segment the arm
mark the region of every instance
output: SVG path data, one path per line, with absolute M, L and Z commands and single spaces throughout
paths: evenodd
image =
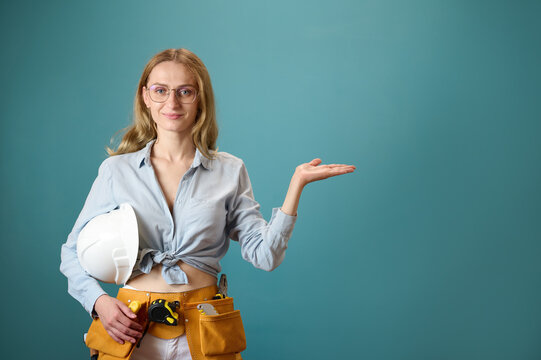
M 96 299 L 105 294 L 98 281 L 85 272 L 79 262 L 77 254 L 77 241 L 79 234 L 85 225 L 94 217 L 114 209 L 116 205 L 112 197 L 111 184 L 111 173 L 105 161 L 99 168 L 98 175 L 94 182 L 83 207 L 65 244 L 62 245 L 60 270 L 68 278 L 68 293 L 80 302 L 88 313 L 92 313 Z
M 308 183 L 324 179 L 335 176 L 353 172 L 356 166 L 339 164 L 321 165 L 321 160 L 317 158 L 308 163 L 302 164 L 297 167 L 291 181 L 283 204 L 281 210 L 286 214 L 296 216 L 301 194 L 304 188 Z
M 317 166 L 322 162 L 317 158 L 308 163 L 298 166 L 293 176 L 283 205 L 281 209 L 274 208 L 271 219 L 268 223 L 263 219 L 259 210 L 259 204 L 255 201 L 247 171 L 243 163 L 238 176 L 237 192 L 229 207 L 229 211 L 227 219 L 228 234 L 231 239 L 239 241 L 243 258 L 251 263 L 256 267 L 268 271 L 272 271 L 282 262 L 285 255 L 285 251 L 295 223 L 298 204 L 303 189 L 308 183 L 353 171 L 355 167 L 344 165 L 325 165 Z
M 77 254 L 77 240 L 80 232 L 89 221 L 96 216 L 111 211 L 117 207 L 112 190 L 112 175 L 107 162 L 103 162 L 99 169 L 98 175 L 91 188 L 81 212 L 65 244 L 62 245 L 60 270 L 68 278 L 68 292 L 83 305 L 87 312 L 92 313 L 96 312 L 100 318 L 105 328 L 114 340 L 120 343 L 127 341 L 135 342 L 135 337 L 141 334 L 134 329 L 141 329 L 140 325 L 130 319 L 136 317 L 126 305 L 115 298 L 108 296 L 95 279 L 85 272 L 79 262 Z
M 283 260 L 288 241 L 291 235 L 297 217 L 285 213 L 278 208 L 273 208 L 271 219 L 267 224 L 260 211 L 260 205 L 254 198 L 250 180 L 245 165 L 241 162 L 236 174 L 236 192 L 227 205 L 228 211 L 226 222 L 226 233 L 229 238 L 240 243 L 242 257 L 250 262 L 257 268 L 272 272 Z

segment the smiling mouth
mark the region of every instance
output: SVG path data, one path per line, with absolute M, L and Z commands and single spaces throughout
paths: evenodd
M 183 114 L 169 113 L 164 113 L 163 115 L 168 118 L 171 119 L 177 119 L 184 115 Z

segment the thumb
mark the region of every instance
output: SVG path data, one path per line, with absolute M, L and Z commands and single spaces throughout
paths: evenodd
M 119 300 L 117 304 L 119 308 L 119 309 L 128 317 L 133 319 L 137 317 L 137 315 L 131 311 L 131 309 L 126 305 L 120 301 Z
M 308 163 L 313 166 L 317 166 L 317 165 L 321 164 L 322 160 L 320 158 L 316 158 L 314 159 Z

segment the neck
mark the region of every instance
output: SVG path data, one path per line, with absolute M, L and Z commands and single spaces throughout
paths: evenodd
M 179 134 L 158 133 L 158 136 L 153 146 L 151 156 L 171 162 L 191 162 L 195 155 L 195 146 L 190 136 L 179 136 Z

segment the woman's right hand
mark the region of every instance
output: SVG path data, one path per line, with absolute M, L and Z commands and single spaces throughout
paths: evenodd
M 117 299 L 105 294 L 97 299 L 94 306 L 94 309 L 98 315 L 107 333 L 117 342 L 124 345 L 125 340 L 135 344 L 137 340 L 142 336 L 143 327 L 132 319 L 137 319 L 137 315 L 132 312 L 129 307 Z

